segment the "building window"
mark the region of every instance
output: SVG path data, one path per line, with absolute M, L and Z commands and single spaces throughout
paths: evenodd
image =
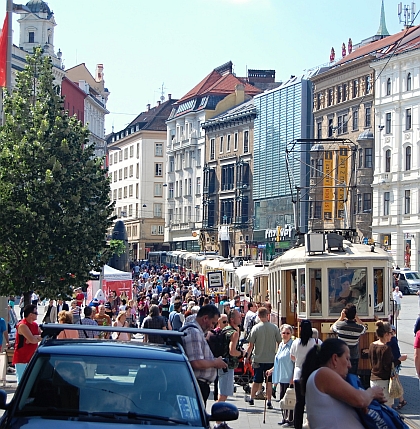
M 211 139 L 210 142 L 210 160 L 214 160 L 215 158 L 215 139 Z
M 234 136 L 234 150 L 236 151 L 238 148 L 238 133 L 235 133 Z
M 233 190 L 234 188 L 234 166 L 233 164 L 231 165 L 227 165 L 222 167 L 221 176 L 221 190 L 224 191 Z
M 371 91 L 371 76 L 369 75 L 368 74 L 365 78 L 365 95 L 370 93 Z
M 328 98 L 327 96 L 328 102 L 328 106 L 331 106 L 333 102 L 333 91 L 332 89 L 328 89 Z
M 410 190 L 405 190 L 404 196 L 404 200 L 405 214 L 410 214 L 411 210 L 411 201 Z
M 386 134 L 390 134 L 391 132 L 391 113 L 386 113 L 385 126 L 385 132 Z
M 347 100 L 347 84 L 343 84 L 342 89 L 342 100 L 343 102 Z
M 328 121 L 328 137 L 332 137 L 333 135 L 333 118 L 329 118 Z
M 131 158 L 135 157 L 134 156 L 134 145 L 131 145 L 129 149 L 130 157 Z
M 356 109 L 351 113 L 353 114 L 352 121 L 352 129 L 354 130 L 358 130 L 358 113 L 359 113 L 357 109 Z
M 365 127 L 370 127 L 371 125 L 371 107 L 366 107 L 365 110 Z
M 362 211 L 362 194 L 358 193 L 360 194 L 357 194 L 357 207 L 356 211 L 357 213 L 361 213 Z
M 172 156 L 170 157 L 169 158 L 169 172 L 173 172 L 175 171 L 174 164 L 174 157 Z
M 222 153 L 223 153 L 224 147 L 223 149 L 224 142 L 224 138 L 222 135 L 220 138 L 220 143 L 219 152 Z
M 133 165 L 130 165 L 129 168 L 129 177 L 133 177 L 134 174 L 133 169 L 134 171 L 133 166 Z
M 119 188 L 118 191 L 118 199 L 122 199 L 122 188 Z
M 230 152 L 231 148 L 231 135 L 229 134 L 228 136 L 227 134 L 226 150 L 226 152 Z
M 405 126 L 406 125 L 405 129 L 407 130 L 411 130 L 412 124 L 412 119 L 411 108 L 407 108 L 409 109 L 406 109 L 406 122 Z
M 155 203 L 153 206 L 154 213 L 154 217 L 162 217 L 162 204 L 160 203 Z
M 125 148 L 124 151 L 124 160 L 128 159 L 128 148 Z
M 124 167 L 124 179 L 127 179 L 128 177 L 128 167 Z
M 407 83 L 406 88 L 407 86 L 407 91 L 411 91 L 412 87 L 412 80 L 411 73 L 408 73 L 407 76 Z
M 359 82 L 357 79 L 353 81 L 353 98 L 354 98 L 358 97 L 359 93 Z
M 363 196 L 363 212 L 368 213 L 372 212 L 371 211 L 372 195 L 371 193 L 364 193 Z
M 197 150 L 196 165 L 197 167 L 201 167 L 201 149 L 199 149 Z
M 317 138 L 320 139 L 322 138 L 322 122 L 317 122 Z
M 318 201 L 314 201 L 316 202 L 311 202 L 311 206 L 310 208 L 311 214 L 311 218 L 316 219 L 320 219 L 322 215 L 322 202 Z
M 163 175 L 163 164 L 161 163 L 155 163 L 155 176 L 158 177 L 162 177 Z
M 367 168 L 372 168 L 373 166 L 373 149 L 371 148 L 365 148 L 365 158 L 364 167 Z
M 114 189 L 113 192 L 113 199 L 114 201 L 117 200 L 117 189 Z
M 163 193 L 163 188 L 162 183 L 155 183 L 154 186 L 154 196 L 157 197 L 162 197 Z
M 129 185 L 129 197 L 133 197 L 133 185 Z
M 155 156 L 158 157 L 162 157 L 163 155 L 163 143 L 155 143 Z
M 28 38 L 29 43 L 35 43 L 34 36 L 35 33 L 33 32 L 29 32 L 29 40 Z
M 388 78 L 386 84 L 386 94 L 387 96 L 391 95 L 391 80 L 392 79 Z
M 391 170 L 391 151 L 389 148 L 385 153 L 385 172 L 390 172 Z
M 388 216 L 389 215 L 390 201 L 390 192 L 385 192 L 384 195 L 384 201 L 383 212 L 384 216 Z
M 196 194 L 201 194 L 201 179 L 202 178 L 198 177 L 196 179 Z
M 411 154 L 412 156 L 411 146 L 407 146 L 405 150 L 405 170 L 407 171 L 411 170 Z
M 316 104 L 317 102 L 316 108 L 318 111 L 321 107 L 321 93 L 318 93 L 316 96 Z
M 168 198 L 170 199 L 174 198 L 174 183 L 172 182 L 168 184 Z
M 358 152 L 358 168 L 363 168 L 363 149 L 359 149 Z
M 338 116 L 338 130 L 337 128 L 338 134 L 343 134 L 348 132 L 348 116 L 347 114 L 343 114 Z
M 244 131 L 243 142 L 243 153 L 248 153 L 249 151 L 249 131 Z
M 127 198 L 128 193 L 128 189 L 126 185 L 123 189 L 123 197 L 126 198 Z
M 118 174 L 119 172 L 119 180 L 123 180 L 123 175 L 122 177 L 123 171 L 123 169 L 119 169 Z
M 343 87 L 339 86 L 337 88 L 337 103 L 340 103 L 342 100 L 342 88 Z

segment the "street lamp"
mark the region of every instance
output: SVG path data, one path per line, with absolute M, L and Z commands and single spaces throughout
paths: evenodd
M 6 9 L 8 24 L 7 53 L 6 58 L 6 82 L 7 90 L 8 94 L 11 94 L 12 84 L 11 80 L 12 70 L 12 64 L 11 60 L 12 56 L 13 38 L 12 23 L 12 13 L 25 14 L 33 12 L 26 6 L 21 4 L 14 4 L 12 0 L 7 0 L 7 7 Z

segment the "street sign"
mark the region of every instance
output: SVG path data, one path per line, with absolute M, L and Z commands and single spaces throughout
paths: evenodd
M 223 287 L 223 283 L 222 272 L 220 271 L 217 271 L 213 272 L 208 272 L 207 274 L 208 284 L 208 288 L 210 289 L 217 288 L 221 288 Z

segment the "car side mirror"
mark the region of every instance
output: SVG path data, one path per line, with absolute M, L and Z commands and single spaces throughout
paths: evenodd
M 8 408 L 9 404 L 7 404 L 7 394 L 4 390 L 0 390 L 0 409 L 6 410 Z
M 214 403 L 211 409 L 211 415 L 208 417 L 210 421 L 230 421 L 238 419 L 239 415 L 239 412 L 236 406 L 230 403 L 224 402 L 218 402 Z

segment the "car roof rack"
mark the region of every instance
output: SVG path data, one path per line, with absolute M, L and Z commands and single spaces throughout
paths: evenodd
M 186 332 L 182 332 L 169 330 L 133 328 L 108 326 L 77 324 L 41 324 L 40 326 L 42 333 L 43 342 L 51 339 L 55 339 L 60 332 L 64 330 L 74 330 L 78 331 L 82 330 L 87 332 L 90 331 L 115 333 L 114 332 L 149 335 L 158 335 L 162 337 L 167 345 L 180 345 L 182 337 L 186 336 Z M 69 341 L 75 341 L 75 339 L 69 339 Z

